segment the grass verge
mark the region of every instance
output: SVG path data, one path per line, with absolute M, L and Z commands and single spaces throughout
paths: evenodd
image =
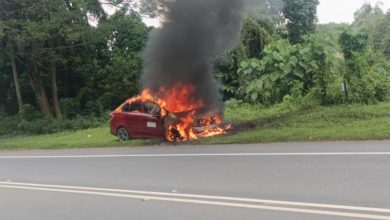
M 189 142 L 193 144 L 219 144 L 242 143 L 280 142 L 297 141 L 314 141 L 337 140 L 377 140 L 390 139 L 390 102 L 373 105 L 345 105 L 326 107 L 294 107 L 283 105 L 277 105 L 270 108 L 266 108 L 259 106 L 242 105 L 237 107 L 228 107 L 225 113 L 226 119 L 233 122 L 235 129 L 229 134 L 224 136 L 205 139 Z M 118 141 L 115 137 L 110 135 L 108 129 L 108 125 L 106 124 L 98 128 L 77 131 L 75 132 L 64 132 L 46 135 L 28 136 L 18 136 L 0 137 L 0 149 L 50 149 L 94 147 L 131 146 L 162 144 L 160 140 L 134 140 L 123 143 Z
M 125 142 L 121 142 L 115 137 L 109 134 L 108 124 L 100 127 L 96 128 L 89 129 L 76 131 L 72 132 L 72 131 L 61 132 L 52 134 L 43 135 L 23 136 L 22 135 L 16 136 L 4 137 L 0 137 L 0 149 L 67 149 L 72 148 L 95 147 L 103 147 L 126 146 L 132 146 L 152 144 L 159 141 L 153 140 L 133 140 Z
M 293 108 L 288 110 L 282 105 L 262 110 L 261 108 L 246 107 L 246 112 L 252 112 L 257 117 L 241 116 L 239 112 L 230 117 L 236 117 L 238 131 L 230 135 L 206 139 L 200 141 L 201 143 L 214 144 L 239 143 L 278 142 L 303 141 L 324 141 L 347 140 L 379 140 L 390 139 L 390 102 L 373 105 L 343 105 L 327 107 Z

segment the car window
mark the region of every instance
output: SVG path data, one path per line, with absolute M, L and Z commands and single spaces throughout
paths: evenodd
M 133 102 L 131 103 L 126 103 L 122 108 L 122 112 L 142 112 L 142 113 L 144 112 L 143 103 L 141 102 Z
M 144 113 L 143 107 L 143 103 L 141 102 L 133 102 L 131 103 L 130 104 L 130 112 L 132 112 L 136 111 Z
M 160 113 L 160 108 L 157 104 L 150 102 L 145 102 L 144 105 L 144 110 L 146 114 L 153 115 L 159 115 Z
M 127 103 L 123 106 L 122 111 L 125 112 L 130 112 L 130 105 L 131 104 Z

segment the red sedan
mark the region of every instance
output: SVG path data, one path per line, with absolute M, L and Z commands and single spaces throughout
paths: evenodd
M 164 138 L 169 141 L 182 140 L 187 140 L 190 138 L 198 137 L 198 135 L 203 137 L 223 133 L 223 129 L 219 128 L 220 122 L 219 117 L 214 113 L 198 115 L 194 121 L 189 125 L 194 136 L 193 136 L 179 132 L 175 126 L 172 126 L 181 123 L 179 118 L 187 117 L 190 111 L 172 114 L 168 112 L 157 104 L 151 101 L 127 101 L 110 114 L 110 130 L 112 135 L 116 136 L 123 141 L 133 138 L 154 138 L 152 137 Z

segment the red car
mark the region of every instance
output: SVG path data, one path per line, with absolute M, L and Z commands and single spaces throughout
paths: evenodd
M 136 101 L 130 102 L 128 101 L 120 106 L 110 114 L 110 130 L 112 135 L 117 136 L 120 140 L 125 141 L 131 138 L 151 138 L 153 137 L 164 138 L 168 140 L 178 140 L 181 138 L 179 132 L 175 131 L 171 131 L 170 138 L 169 137 L 168 130 L 172 124 L 178 123 L 178 119 L 184 115 L 188 114 L 188 112 L 177 113 L 173 114 L 168 112 L 157 104 L 150 101 L 141 102 L 143 101 Z M 191 125 L 194 132 L 201 133 L 207 130 L 210 130 L 218 127 L 219 121 L 216 116 L 209 114 L 204 114 L 203 116 L 199 116 L 194 124 Z M 208 121 L 208 123 L 204 123 L 204 119 Z

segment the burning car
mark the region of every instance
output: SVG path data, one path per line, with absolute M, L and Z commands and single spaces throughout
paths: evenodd
M 222 134 L 226 132 L 230 126 L 223 126 L 219 111 L 210 111 L 206 113 L 200 113 L 199 108 L 190 108 L 200 106 L 195 104 L 194 106 L 181 104 L 180 108 L 168 110 L 167 107 L 168 105 L 166 100 L 153 97 L 149 90 L 144 90 L 141 95 L 128 100 L 113 111 L 110 115 L 110 130 L 112 135 L 116 136 L 123 141 L 133 138 L 151 138 L 153 137 L 164 138 L 168 141 L 183 141 Z

